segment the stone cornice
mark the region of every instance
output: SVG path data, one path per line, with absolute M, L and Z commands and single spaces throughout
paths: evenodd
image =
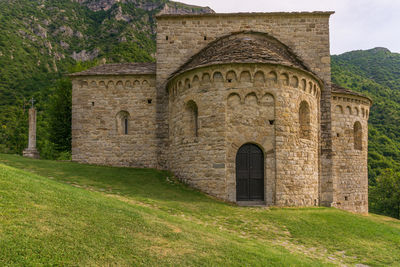
M 255 16 L 259 17 L 266 16 L 264 17 L 273 16 L 289 16 L 293 17 L 298 16 L 329 16 L 335 13 L 334 11 L 315 11 L 313 12 L 254 12 L 232 13 L 217 13 L 195 14 L 161 14 L 155 17 L 158 19 L 190 18 L 199 18 L 222 17 L 255 17 Z

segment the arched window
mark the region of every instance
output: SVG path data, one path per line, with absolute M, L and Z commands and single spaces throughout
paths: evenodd
M 117 133 L 121 135 L 128 135 L 129 133 L 129 122 L 130 116 L 128 112 L 126 111 L 119 111 L 116 117 L 116 125 Z
M 197 137 L 198 135 L 198 127 L 199 129 L 198 122 L 198 108 L 196 103 L 192 100 L 190 100 L 186 105 L 187 120 L 188 132 L 190 136 Z
M 357 150 L 362 150 L 362 127 L 360 122 L 358 120 L 354 125 L 354 149 Z
M 302 101 L 300 105 L 299 112 L 300 132 L 300 138 L 305 139 L 310 139 L 311 137 L 311 125 L 310 110 L 309 105 L 306 101 Z
M 124 127 L 123 131 L 126 136 L 128 133 L 128 119 L 129 118 L 125 117 L 123 122 L 124 126 L 123 129 Z

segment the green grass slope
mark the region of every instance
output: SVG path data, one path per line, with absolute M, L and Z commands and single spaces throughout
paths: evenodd
M 26 159 L 18 156 L 0 154 L 0 265 L 36 266 L 41 265 L 77 265 L 84 266 L 113 265 L 124 266 L 128 265 L 221 266 L 312 266 L 345 264 L 349 266 L 360 263 L 376 266 L 395 265 L 400 262 L 400 221 L 375 215 L 364 216 L 327 208 L 290 208 L 282 209 L 250 208 L 238 207 L 212 199 L 175 181 L 168 173 L 154 170 L 104 167 L 62 162 Z

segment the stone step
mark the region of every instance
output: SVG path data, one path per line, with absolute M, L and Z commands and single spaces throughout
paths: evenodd
M 266 206 L 266 202 L 264 201 L 238 201 L 235 203 L 239 206 L 258 207 L 264 207 Z

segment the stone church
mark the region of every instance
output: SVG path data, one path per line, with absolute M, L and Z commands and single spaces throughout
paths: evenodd
M 73 81 L 72 102 L 72 156 L 74 161 L 93 164 L 164 169 L 172 171 L 177 177 L 191 186 L 218 198 L 244 205 L 289 206 L 330 206 L 361 213 L 368 213 L 368 181 L 367 164 L 368 120 L 371 100 L 362 95 L 331 84 L 329 32 L 329 19 L 333 12 L 301 12 L 291 13 L 185 14 L 164 14 L 157 17 L 157 50 L 155 63 L 136 63 L 108 64 L 70 75 Z

